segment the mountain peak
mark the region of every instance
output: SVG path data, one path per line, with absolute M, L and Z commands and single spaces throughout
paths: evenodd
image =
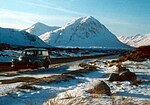
M 96 19 L 96 21 L 98 20 L 91 16 L 85 16 L 80 18 L 82 18 L 82 21 L 95 21 Z
M 44 24 L 40 22 L 36 22 L 38 23 L 34 23 L 37 24 Z
M 25 31 L 31 33 L 29 34 L 33 34 L 39 36 L 42 34 L 44 34 L 44 33 L 52 31 L 60 27 L 54 26 L 49 26 L 40 22 L 38 22 L 34 24 L 30 27 L 26 29 L 25 30 Z
M 79 17 L 76 19 L 74 20 L 76 21 L 80 21 L 85 22 L 91 20 L 89 21 L 98 20 L 91 16 L 82 16 L 84 17 Z
M 78 24 L 88 22 L 96 22 L 100 23 L 98 20 L 91 16 L 82 16 L 84 17 L 80 17 L 78 18 L 73 20 L 69 23 L 67 24 L 71 24 L 78 23 Z
M 69 30 L 67 29 L 75 29 L 76 31 L 85 30 L 93 31 L 93 32 L 97 31 L 101 29 L 102 30 L 107 30 L 108 32 L 108 29 L 98 21 L 98 20 L 91 16 L 83 16 L 85 17 L 80 17 L 76 19 L 73 20 L 60 28 L 61 29 L 56 30 L 56 31 L 65 29 Z
M 65 47 L 101 47 L 110 47 L 127 48 L 129 47 L 125 45 L 118 40 L 115 35 L 110 32 L 107 28 L 96 19 L 94 17 L 90 16 L 83 16 L 85 17 L 80 17 L 74 20 L 73 20 L 67 24 L 58 29 L 54 31 L 48 32 L 50 33 L 46 33 L 40 36 L 40 38 L 49 44 L 53 46 L 60 47 L 60 46 Z
M 38 22 L 34 24 L 30 27 L 35 26 L 33 27 L 42 26 L 48 26 L 49 28 L 49 26 L 43 23 L 39 22 Z

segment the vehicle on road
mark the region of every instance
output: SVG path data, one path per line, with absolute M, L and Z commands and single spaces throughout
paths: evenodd
M 15 70 L 23 68 L 29 68 L 36 69 L 40 67 L 43 67 L 48 68 L 50 63 L 50 56 L 48 50 L 41 48 L 30 48 L 23 50 L 21 55 L 16 59 L 12 59 L 11 66 L 14 70 Z

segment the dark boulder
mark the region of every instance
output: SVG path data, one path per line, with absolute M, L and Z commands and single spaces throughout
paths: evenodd
M 90 93 L 99 94 L 103 94 L 110 95 L 111 93 L 109 86 L 103 81 L 99 81 L 94 87 L 94 88 L 89 90 L 88 92 Z
M 120 77 L 118 73 L 111 73 L 109 76 L 109 81 L 113 82 L 114 81 L 120 81 Z
M 126 71 L 122 72 L 119 74 L 121 81 L 132 81 L 132 82 L 136 80 L 137 78 L 135 73 L 129 71 Z
M 83 63 L 81 63 L 78 65 L 86 70 L 96 70 L 98 68 L 96 66 L 85 63 L 81 62 Z
M 83 67 L 83 68 L 89 65 L 83 62 L 81 63 L 77 66 Z
M 116 66 L 117 68 L 116 67 L 116 72 L 121 73 L 121 72 L 125 72 L 125 71 L 129 72 L 130 70 L 125 67 L 124 67 L 120 65 Z

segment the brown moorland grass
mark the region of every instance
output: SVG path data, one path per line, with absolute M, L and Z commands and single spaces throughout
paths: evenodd
M 33 77 L 15 77 L 17 78 L 3 80 L 0 80 L 1 84 L 9 84 L 19 82 L 28 82 L 35 81 L 37 79 Z
M 85 69 L 81 69 L 73 71 L 72 71 L 58 75 L 54 75 L 46 77 L 39 78 L 29 77 L 17 77 L 12 79 L 0 80 L 1 84 L 7 84 L 19 82 L 29 82 L 27 83 L 32 84 L 47 83 L 58 83 L 62 81 L 69 81 L 70 79 L 74 79 L 76 75 L 77 76 L 84 76 L 82 75 L 91 71 L 95 70 L 97 69 L 93 67 L 91 68 Z
M 150 45 L 146 46 L 142 46 L 138 48 L 130 53 L 121 57 L 121 58 L 118 60 L 122 62 L 123 61 L 129 60 L 134 61 L 143 61 L 147 59 L 150 59 Z
M 17 87 L 19 89 L 25 89 L 36 90 L 37 88 L 27 83 L 23 84 L 22 85 Z

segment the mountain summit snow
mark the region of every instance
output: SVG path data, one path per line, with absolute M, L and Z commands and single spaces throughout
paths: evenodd
M 115 35 L 111 33 L 108 29 L 97 20 L 94 17 L 90 16 L 84 16 L 86 17 L 81 17 L 74 20 L 70 22 L 58 29 L 51 32 L 48 32 L 40 36 L 41 39 L 52 46 L 61 47 L 94 47 L 111 48 L 128 48 L 130 47 L 126 45 L 119 41 Z
M 25 30 L 25 31 L 31 33 L 29 34 L 33 34 L 39 36 L 47 32 L 52 31 L 59 28 L 60 27 L 54 26 L 49 26 L 39 22 L 35 24 L 34 24 L 30 27 L 26 29 Z

